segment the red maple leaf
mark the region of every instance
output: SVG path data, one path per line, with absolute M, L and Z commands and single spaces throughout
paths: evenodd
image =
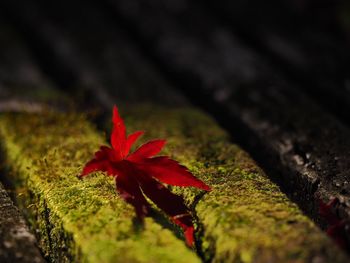
M 150 211 L 150 205 L 145 198 L 144 194 L 150 199 L 171 218 L 173 222 L 181 227 L 184 232 L 187 244 L 191 247 L 194 243 L 193 234 L 194 230 L 191 213 L 184 203 L 183 198 L 170 192 L 162 183 L 169 184 L 169 185 L 186 187 L 190 186 L 205 190 L 210 192 L 210 187 L 190 173 L 188 169 L 184 166 L 166 156 L 153 157 L 159 153 L 167 141 L 158 139 L 150 141 L 142 145 L 133 153 L 129 153 L 131 147 L 135 142 L 144 132 L 142 131 L 137 131 L 127 136 L 124 122 L 119 115 L 117 107 L 113 107 L 113 128 L 111 136 L 111 148 L 106 146 L 101 146 L 99 151 L 95 152 L 95 157 L 86 164 L 81 174 L 81 178 L 94 171 L 102 171 L 115 178 L 116 188 L 122 198 L 127 202 L 134 206 L 138 218 L 142 220 Z

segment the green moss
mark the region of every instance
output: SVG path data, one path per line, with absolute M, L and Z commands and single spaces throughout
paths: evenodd
M 266 176 L 244 151 L 229 142 L 229 138 L 212 119 L 192 108 L 167 110 L 145 105 L 122 111 L 122 115 L 125 117 L 129 131 L 143 129 L 147 131 L 144 141 L 151 138 L 166 138 L 169 142 L 163 153 L 169 155 L 188 167 L 194 174 L 213 187 L 212 192 L 204 194 L 195 189 L 172 187 L 173 191 L 183 195 L 198 219 L 197 239 L 201 245 L 200 252 L 204 259 L 213 262 L 309 262 L 321 258 L 326 261 L 339 262 L 346 261 L 344 256 L 333 244 L 326 235 L 317 228 Z
M 16 183 L 22 205 L 29 210 L 31 220 L 37 230 L 40 237 L 40 245 L 49 260 L 53 262 L 199 262 L 197 256 L 180 240 L 169 230 L 156 223 L 152 218 L 147 218 L 143 227 L 135 221 L 134 209 L 119 198 L 114 189 L 113 180 L 101 174 L 95 174 L 83 180 L 76 178 L 83 166 L 104 141 L 101 135 L 96 133 L 83 117 L 73 114 L 44 113 L 39 115 L 13 114 L 0 114 L 0 129 L 2 144 L 13 179 Z
M 0 115 L 0 129 L 8 160 L 11 165 L 14 176 L 22 186 L 23 204 L 32 211 L 32 220 L 38 229 L 42 247 L 52 261 L 67 262 L 77 261 L 102 262 L 190 262 L 198 260 L 182 241 L 177 239 L 171 231 L 158 224 L 151 218 L 147 218 L 144 229 L 132 220 L 135 216 L 132 208 L 120 199 L 114 190 L 113 181 L 101 174 L 95 174 L 83 180 L 76 179 L 83 165 L 104 141 L 82 117 L 74 115 L 61 115 L 49 113 L 40 115 Z M 198 251 L 205 261 L 222 262 L 310 262 L 316 260 L 339 262 L 346 262 L 345 257 L 333 244 L 266 176 L 244 151 L 229 142 L 229 138 L 212 119 L 192 108 L 167 109 L 145 106 L 139 106 L 122 111 L 129 131 L 143 129 L 147 131 L 143 141 L 152 138 L 167 138 L 168 144 L 163 152 L 186 165 L 197 176 L 212 186 L 213 191 L 205 194 L 197 189 L 172 187 L 173 192 L 182 194 L 196 217 Z

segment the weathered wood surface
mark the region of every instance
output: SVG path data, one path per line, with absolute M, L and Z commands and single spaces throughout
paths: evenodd
M 82 5 L 78 2 L 70 5 L 70 7 L 67 11 L 66 3 L 62 2 L 51 4 L 44 2 L 41 7 L 41 14 L 46 13 L 38 21 L 44 20 L 51 24 L 58 31 L 60 31 L 61 41 L 65 41 L 66 44 L 80 56 L 80 61 L 88 64 L 90 69 L 89 73 L 98 81 L 99 85 L 94 87 L 95 94 L 99 87 L 107 89 L 112 93 L 115 89 L 118 101 L 151 102 L 163 103 L 168 106 L 185 104 L 186 100 L 185 97 L 180 95 L 172 89 L 163 88 L 170 85 L 155 68 L 152 62 L 138 49 L 138 45 L 132 42 L 128 37 L 126 32 L 119 26 L 114 25 L 112 20 L 100 9 L 94 4 L 87 2 Z M 52 40 L 49 48 L 53 53 L 57 48 L 57 41 Z M 64 17 L 60 16 L 64 12 Z M 75 14 L 80 13 L 78 17 Z
M 26 38 L 31 46 L 40 46 L 40 49 L 34 47 L 33 51 L 44 65 L 52 70 L 51 75 L 60 82 L 59 88 L 73 94 L 79 103 L 91 108 L 92 104 L 103 105 L 112 105 L 113 103 L 103 89 L 118 90 L 118 100 L 122 101 L 126 99 L 142 102 L 153 101 L 163 102 L 169 105 L 182 104 L 186 99 L 171 91 L 162 92 L 162 87 L 167 85 L 163 77 L 148 69 L 154 66 L 145 58 L 132 42 L 126 40 L 126 33 L 121 29 L 113 25 L 113 20 L 107 19 L 104 14 L 95 9 L 94 5 L 78 2 L 69 4 L 69 10 L 65 1 L 52 4 L 44 2 L 37 4 L 41 1 L 21 3 L 24 8 L 17 10 L 15 0 L 7 5 L 14 14 L 15 24 L 20 28 L 27 31 L 31 36 Z M 148 93 L 152 90 L 154 91 L 153 97 Z M 129 77 L 131 71 L 134 78 Z M 77 12 L 81 15 L 76 16 Z M 92 36 L 91 30 L 94 32 Z
M 350 54 L 347 42 L 340 36 L 341 24 L 335 29 L 336 25 L 326 24 L 332 19 L 339 24 L 344 23 L 350 12 L 349 6 L 344 3 L 329 2 L 329 8 L 325 7 L 325 3 L 315 2 L 314 4 L 327 11 L 322 13 L 322 10 L 302 14 L 302 4 L 298 6 L 296 2 L 278 1 L 261 2 L 257 0 L 239 1 L 224 0 L 217 3 L 210 1 L 205 2 L 208 16 L 215 14 L 217 19 L 237 33 L 252 46 L 259 50 L 261 54 L 265 54 L 264 58 L 272 61 L 279 65 L 288 76 L 297 81 L 298 85 L 312 97 L 321 103 L 325 109 L 329 110 L 349 125 L 350 121 L 348 114 L 350 110 L 350 92 L 349 88 L 350 72 Z M 318 18 L 325 20 L 323 24 L 318 22 Z M 195 8 L 202 8 L 199 4 Z
M 9 197 L 1 182 L 0 185 L 0 262 L 5 263 L 23 262 L 24 263 L 41 263 L 45 262 L 38 249 L 34 235 L 29 230 L 24 219 Z

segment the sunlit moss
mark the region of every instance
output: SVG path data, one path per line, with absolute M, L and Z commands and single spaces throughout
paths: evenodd
M 183 195 L 189 206 L 194 207 L 194 212 L 198 219 L 198 228 L 197 238 L 200 243 L 203 257 L 214 262 L 309 262 L 323 257 L 324 261 L 343 262 L 345 257 L 320 230 L 280 191 L 279 187 L 272 183 L 248 155 L 238 147 L 229 142 L 229 136 L 209 117 L 192 108 L 167 110 L 144 105 L 122 112 L 130 131 L 141 129 L 148 131 L 144 139 L 157 138 L 165 138 L 169 141 L 163 153 L 169 155 L 188 167 L 195 175 L 203 180 L 213 188 L 212 192 L 204 194 L 200 199 L 201 192 L 195 189 L 172 187 L 173 191 Z
M 17 185 L 20 203 L 28 210 L 30 220 L 36 229 L 40 238 L 40 245 L 49 260 L 53 262 L 186 262 L 199 262 L 198 258 L 193 251 L 186 247 L 183 241 L 175 237 L 174 233 L 157 223 L 151 218 L 147 218 L 143 229 L 136 221 L 133 208 L 120 199 L 114 189 L 113 180 L 101 174 L 94 174 L 83 180 L 77 178 L 84 163 L 90 159 L 101 144 L 105 144 L 103 139 L 83 117 L 73 114 L 44 113 L 39 115 L 15 114 L 0 114 L 0 131 L 3 149 L 10 174 Z

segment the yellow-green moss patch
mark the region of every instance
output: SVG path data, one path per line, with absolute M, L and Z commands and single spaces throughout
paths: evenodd
M 226 133 L 210 118 L 204 114 L 191 108 L 177 109 L 172 110 L 144 105 L 121 112 L 125 118 L 129 132 L 141 129 L 146 130 L 146 135 L 144 139 L 157 138 L 164 138 L 168 139 L 168 144 L 163 152 L 187 166 L 197 176 L 213 187 L 212 192 L 204 194 L 194 189 L 173 188 L 173 191 L 184 195 L 188 204 L 194 208 L 194 212 L 198 218 L 198 225 L 197 238 L 200 245 L 200 252 L 204 259 L 214 262 L 313 262 L 319 260 L 323 262 L 346 262 L 346 258 L 324 233 L 319 230 L 280 190 L 278 186 L 271 182 L 244 151 L 230 142 Z
M 2 147 L 10 173 L 9 174 L 16 183 L 22 205 L 30 211 L 30 220 L 37 229 L 42 249 L 50 261 L 57 262 L 186 262 L 198 262 L 199 260 L 195 253 L 185 246 L 184 242 L 176 237 L 170 230 L 166 229 L 157 223 L 151 218 L 147 218 L 144 227 L 135 222 L 135 216 L 133 208 L 124 202 L 115 192 L 113 180 L 101 174 L 95 174 L 83 180 L 77 178 L 84 163 L 90 159 L 101 144 L 105 144 L 103 136 L 97 134 L 88 122 L 81 116 L 73 114 L 42 113 L 33 115 L 25 114 L 0 114 L 0 131 Z

